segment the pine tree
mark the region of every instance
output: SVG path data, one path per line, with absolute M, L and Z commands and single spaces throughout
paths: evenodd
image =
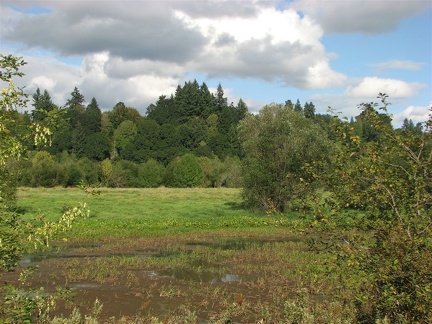
M 82 125 L 84 129 L 87 134 L 91 134 L 96 133 L 101 131 L 101 123 L 102 113 L 97 102 L 95 98 L 93 97 L 90 103 L 87 107 L 84 113 L 84 117 L 82 120 Z
M 219 83 L 217 88 L 216 99 L 215 97 L 216 108 L 215 106 L 217 115 L 220 115 L 222 112 L 224 108 L 228 106 L 227 102 L 227 98 L 224 97 L 224 92 L 220 83 Z
M 303 109 L 301 104 L 299 100 L 300 99 L 297 99 L 296 104 L 294 106 L 294 111 L 299 112 L 303 112 Z
M 307 118 L 314 118 L 315 116 L 315 106 L 312 102 L 308 103 L 306 102 L 304 106 L 304 116 Z
M 47 113 L 55 109 L 56 107 L 54 103 L 53 103 L 50 95 L 46 89 L 44 91 L 42 95 L 39 88 L 37 88 L 36 92 L 32 95 L 33 101 L 32 105 L 34 109 L 31 114 L 32 120 L 35 121 L 41 121 L 45 119 L 47 115 Z
M 83 112 L 84 110 L 84 104 L 85 100 L 83 95 L 80 92 L 76 86 L 73 91 L 71 93 L 71 98 L 66 101 L 65 108 L 68 109 L 73 109 L 78 111 L 79 112 Z

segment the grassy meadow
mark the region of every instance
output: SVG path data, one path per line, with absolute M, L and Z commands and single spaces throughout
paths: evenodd
M 39 269 L 31 284 L 37 287 L 42 286 L 48 292 L 56 287 L 67 287 L 72 302 L 54 312 L 55 316 L 79 316 L 72 312 L 73 306 L 87 316 L 95 318 L 95 323 L 327 323 L 335 319 L 340 323 L 352 320 L 352 305 L 343 305 L 336 299 L 342 275 L 332 270 L 336 255 L 312 252 L 308 248 L 309 238 L 302 219 L 297 214 L 280 214 L 276 215 L 256 214 L 242 208 L 240 190 L 223 188 L 211 189 L 176 189 L 168 188 L 146 189 L 100 189 L 100 195 L 89 197 L 80 189 L 60 188 L 19 188 L 18 207 L 24 218 L 28 219 L 42 212 L 50 221 L 58 218 L 64 208 L 82 201 L 87 202 L 91 212 L 90 218 L 79 220 L 65 237 L 59 237 L 54 251 L 42 253 L 35 259 Z M 93 302 L 97 299 L 103 304 L 102 312 L 92 313 Z
M 270 216 L 265 214 L 257 214 L 242 208 L 241 189 L 223 188 L 181 188 L 131 189 L 116 189 L 104 188 L 98 189 L 99 195 L 89 196 L 81 190 L 74 188 L 20 188 L 18 194 L 18 208 L 23 214 L 24 219 L 28 220 L 39 214 L 43 214 L 48 220 L 53 221 L 59 218 L 65 208 L 86 201 L 90 210 L 90 218 L 78 221 L 69 235 L 70 239 L 79 240 L 103 239 L 107 237 L 108 232 L 110 237 L 130 237 L 155 236 L 187 232 L 225 230 L 229 231 L 242 229 L 243 230 L 258 228 L 262 231 L 266 228 L 285 227 L 295 227 L 299 220 L 295 214 Z

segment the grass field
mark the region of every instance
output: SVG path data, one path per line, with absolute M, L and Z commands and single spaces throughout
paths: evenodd
M 92 216 L 87 220 L 79 220 L 69 237 L 76 239 L 102 239 L 109 233 L 111 237 L 129 237 L 163 235 L 195 231 L 203 231 L 263 228 L 270 227 L 295 227 L 298 222 L 298 218 L 295 214 L 271 216 L 264 214 L 255 214 L 243 208 L 239 189 L 221 188 L 198 188 L 182 189 L 168 188 L 146 189 L 112 189 L 102 188 L 99 195 L 89 197 L 82 190 L 67 188 L 20 188 L 18 195 L 18 207 L 24 214 L 24 219 L 30 219 L 41 212 L 49 220 L 55 220 L 59 218 L 65 207 L 76 205 L 79 202 L 87 202 Z
M 240 190 L 223 188 L 213 189 L 100 189 L 100 195 L 89 197 L 79 189 L 61 188 L 19 188 L 18 207 L 24 218 L 28 220 L 42 211 L 49 220 L 56 220 L 65 208 L 84 200 L 90 207 L 91 217 L 77 222 L 65 241 L 54 242 L 54 250 L 27 257 L 27 264 L 38 265 L 39 269 L 31 284 L 36 287 L 41 286 L 48 292 L 59 286 L 75 291 L 73 305 L 84 314 L 90 314 L 93 300 L 98 299 L 103 303 L 103 311 L 98 317 L 100 323 L 237 323 L 327 323 L 330 317 L 350 321 L 353 309 L 348 305 L 341 306 L 333 297 L 340 278 L 338 273 L 330 271 L 335 255 L 310 252 L 307 243 L 310 238 L 304 228 L 304 221 L 294 213 L 277 215 L 255 214 L 242 208 Z M 59 308 L 54 314 L 70 317 L 72 306 Z M 13 277 L 3 279 L 12 282 L 18 279 Z

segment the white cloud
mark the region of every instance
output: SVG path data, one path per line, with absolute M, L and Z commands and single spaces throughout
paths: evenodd
M 380 92 L 386 92 L 382 89 L 387 87 L 389 97 L 387 101 L 389 104 L 388 108 L 388 113 L 394 117 L 392 122 L 395 127 L 400 127 L 405 118 L 412 119 L 415 123 L 427 121 L 430 112 L 428 107 L 432 107 L 432 101 L 429 106 L 423 105 L 410 105 L 406 103 L 411 101 L 417 90 L 420 86 L 417 84 L 410 84 L 399 80 L 387 79 L 381 79 L 368 77 L 359 81 L 354 80 L 350 81 L 355 85 L 348 86 L 346 90 L 340 94 L 335 94 L 323 93 L 310 96 L 308 100 L 312 101 L 315 105 L 318 113 L 327 113 L 329 106 L 342 117 L 348 118 L 357 116 L 361 113 L 360 106 L 363 103 L 376 103 L 380 106 L 381 102 L 377 97 Z M 401 86 L 396 91 L 390 91 L 397 85 Z M 383 84 L 385 87 L 378 87 Z
M 409 83 L 401 80 L 384 78 L 372 77 L 364 77 L 357 85 L 348 87 L 345 92 L 345 95 L 359 98 L 364 97 L 371 97 L 375 96 L 379 93 L 384 93 L 388 95 L 393 98 L 400 98 L 411 97 L 415 95 L 417 91 L 424 87 L 424 85 L 417 83 Z
M 269 81 L 278 81 L 288 86 L 304 88 L 323 88 L 340 85 L 346 80 L 345 76 L 332 70 L 329 63 L 330 60 L 320 40 L 323 30 L 309 18 L 302 18 L 293 10 L 278 11 L 274 8 L 266 8 L 257 12 L 256 16 L 234 17 L 222 17 L 216 20 L 207 17 L 195 18 L 182 11 L 176 11 L 176 16 L 192 29 L 200 31 L 208 41 L 199 58 L 190 66 L 194 69 L 206 73 L 210 76 L 228 75 L 246 78 L 246 77 L 259 78 Z
M 301 17 L 293 9 L 279 10 L 271 6 L 275 2 L 250 2 L 240 1 L 193 3 L 187 1 L 171 2 L 164 1 L 160 2 L 134 1 L 125 6 L 119 2 L 110 2 L 101 7 L 97 2 L 45 2 L 54 8 L 51 12 L 38 15 L 23 16 L 14 20 L 13 27 L 5 33 L 6 40 L 19 42 L 32 49 L 36 48 L 48 50 L 65 56 L 76 55 L 87 56 L 99 53 L 109 53 L 109 58 L 104 66 L 105 72 L 110 78 L 127 78 L 148 75 L 181 79 L 185 72 L 195 71 L 212 76 L 231 76 L 243 78 L 249 77 L 270 81 L 278 81 L 288 86 L 304 88 L 323 88 L 337 86 L 344 82 L 346 77 L 330 68 L 330 60 L 320 39 L 323 34 L 322 28 L 308 17 Z
M 414 0 L 410 1 L 390 0 L 340 0 L 336 1 L 330 0 L 295 0 L 291 6 L 295 9 L 303 12 L 317 21 L 324 29 L 326 33 L 350 33 L 355 32 L 367 34 L 374 34 L 388 32 L 395 29 L 402 19 L 414 16 L 427 9 L 431 5 L 430 1 Z
M 403 70 L 418 71 L 422 69 L 423 67 L 427 65 L 426 63 L 410 61 L 411 60 L 390 60 L 392 61 L 377 63 L 373 63 L 369 64 L 369 66 L 377 68 L 378 71 L 389 70 L 395 70 L 393 69 Z
M 22 86 L 25 86 L 25 91 L 30 94 L 34 93 L 38 86 L 42 91 L 46 89 L 50 94 L 53 102 L 61 106 L 64 105 L 69 95 L 72 91 L 74 86 L 78 85 L 80 82 L 80 72 L 78 68 L 60 62 L 52 57 L 44 56 L 26 56 L 25 54 L 23 58 L 28 64 L 24 66 L 22 70 L 25 74 L 24 77 L 16 81 Z
M 128 106 L 134 107 L 144 114 L 149 104 L 156 101 L 161 94 L 170 94 L 174 92 L 177 85 L 177 79 L 165 74 L 146 73 L 136 73 L 134 72 L 124 76 L 112 75 L 112 67 L 107 69 L 107 65 L 111 64 L 111 58 L 107 51 L 86 56 L 80 69 L 80 83 L 78 87 L 89 101 L 94 95 L 102 109 L 111 109 L 117 102 L 122 101 Z M 133 68 L 133 62 L 132 67 L 126 64 L 125 69 Z
M 429 106 L 409 106 L 405 109 L 399 113 L 395 114 L 393 122 L 398 125 L 402 125 L 403 121 L 405 118 L 410 119 L 415 123 L 424 122 L 428 120 L 430 114 L 432 114 L 432 111 L 428 110 L 432 107 L 432 101 Z

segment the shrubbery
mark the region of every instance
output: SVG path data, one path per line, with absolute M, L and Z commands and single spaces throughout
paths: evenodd
M 46 187 L 61 186 L 65 187 L 76 186 L 83 183 L 94 186 L 120 187 L 151 188 L 162 186 L 181 187 L 240 187 L 240 160 L 236 158 L 226 158 L 224 162 L 217 158 L 199 157 L 189 154 L 177 157 L 167 167 L 154 159 L 150 159 L 142 164 L 127 160 L 107 159 L 100 162 L 91 160 L 86 157 L 80 158 L 73 154 L 63 153 L 59 155 L 52 155 L 46 151 L 34 151 L 27 159 L 10 163 L 10 169 L 17 176 L 15 180 L 19 186 Z

